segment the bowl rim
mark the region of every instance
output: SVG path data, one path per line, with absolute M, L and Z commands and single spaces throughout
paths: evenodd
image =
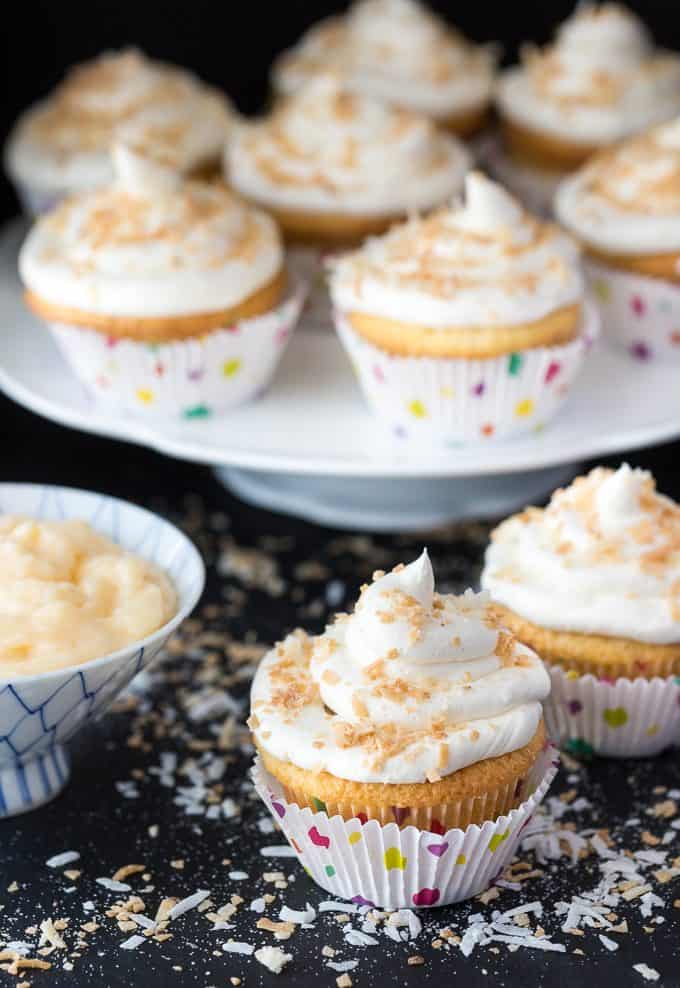
M 58 678 L 70 677 L 132 656 L 141 649 L 145 650 L 164 637 L 168 637 L 193 611 L 204 591 L 206 580 L 206 567 L 202 556 L 195 544 L 178 526 L 161 515 L 141 505 L 107 493 L 78 487 L 49 483 L 1 481 L 0 486 L 0 499 L 4 490 L 10 488 L 41 489 L 53 492 L 61 492 L 66 495 L 77 494 L 103 498 L 157 520 L 167 526 L 184 544 L 197 567 L 198 579 L 195 586 L 173 616 L 159 628 L 142 639 L 137 639 L 115 651 L 93 659 L 41 672 L 4 675 L 0 660 L 0 691 L 9 686 L 36 683 Z M 168 577 L 178 595 L 178 601 L 180 596 L 175 583 Z M 144 559 L 147 559 L 142 553 L 134 553 Z M 0 517 L 4 512 L 0 508 Z

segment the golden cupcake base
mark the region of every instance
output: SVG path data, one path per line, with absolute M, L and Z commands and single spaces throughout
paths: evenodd
M 667 677 L 680 673 L 680 644 L 651 644 L 630 639 L 547 629 L 529 622 L 506 607 L 496 603 L 495 608 L 500 616 L 501 623 L 511 630 L 518 639 L 536 652 L 547 665 L 557 665 L 577 676 L 590 674 L 602 679 Z
M 581 332 L 582 322 L 581 306 L 576 304 L 553 311 L 538 321 L 496 326 L 457 326 L 433 328 L 423 324 L 407 323 L 361 312 L 349 312 L 346 317 L 354 330 L 365 340 L 389 354 L 410 357 L 475 358 L 479 359 L 496 357 L 526 349 L 562 345 L 577 339 Z
M 544 748 L 546 740 L 545 726 L 542 720 L 532 740 L 519 750 L 494 758 L 489 758 L 464 768 L 436 782 L 403 784 L 362 783 L 341 779 L 326 772 L 313 772 L 299 768 L 259 749 L 265 769 L 282 784 L 286 800 L 299 806 L 324 811 L 330 816 L 339 815 L 344 819 L 378 820 L 382 825 L 396 821 L 400 827 L 412 825 L 425 830 L 434 829 L 443 832 L 454 827 L 463 829 L 473 823 L 481 825 L 485 820 L 493 820 L 520 805 L 528 797 L 527 778 Z
M 283 300 L 287 287 L 286 271 L 282 269 L 275 277 L 257 291 L 236 305 L 222 310 L 181 316 L 143 317 L 113 316 L 89 312 L 52 303 L 29 291 L 24 296 L 27 305 L 33 312 L 49 323 L 88 328 L 114 337 L 148 343 L 162 343 L 198 337 L 217 329 L 225 328 L 238 321 L 254 318 L 271 311 Z

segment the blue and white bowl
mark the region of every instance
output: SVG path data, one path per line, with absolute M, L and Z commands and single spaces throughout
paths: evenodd
M 135 676 L 155 658 L 173 632 L 195 607 L 204 588 L 205 570 L 201 556 L 191 541 L 172 524 L 143 508 L 109 496 L 63 487 L 22 484 L 0 484 L 0 513 L 19 514 L 43 520 L 83 519 L 116 543 L 162 568 L 172 581 L 178 596 L 178 610 L 172 619 L 154 633 L 119 650 L 95 660 L 44 673 L 4 678 L 0 660 L 0 819 L 31 810 L 55 797 L 69 780 L 70 766 L 67 744 L 84 723 L 102 714 Z

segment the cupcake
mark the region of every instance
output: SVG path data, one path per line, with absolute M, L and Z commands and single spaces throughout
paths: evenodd
M 410 0 L 357 0 L 345 16 L 329 18 L 315 25 L 294 48 L 283 53 L 273 66 L 273 82 L 276 93 L 287 95 L 297 90 L 308 81 L 331 68 L 341 72 L 352 90 L 428 116 L 462 136 L 467 136 L 479 130 L 485 122 L 491 97 L 496 58 L 491 48 L 470 43 L 421 4 Z
M 250 724 L 259 757 L 254 780 L 302 861 L 319 883 L 337 894 L 379 904 L 426 905 L 455 900 L 457 891 L 483 888 L 503 864 L 496 853 L 511 854 L 536 787 L 546 776 L 545 734 L 541 706 L 550 686 L 541 660 L 494 620 L 486 594 L 441 595 L 435 592 L 431 565 L 426 552 L 413 564 L 374 574 L 372 585 L 363 587 L 352 615 L 339 615 L 318 638 L 297 630 L 263 658 L 252 685 Z
M 20 251 L 19 266 L 29 307 L 47 323 L 72 370 L 98 400 L 137 414 L 172 414 L 194 419 L 248 400 L 263 390 L 273 373 L 302 304 L 299 288 L 287 282 L 282 244 L 274 220 L 243 203 L 221 184 L 184 179 L 164 160 L 147 147 L 120 143 L 113 148 L 116 180 L 106 188 L 73 196 L 36 221 Z
M 185 173 L 218 172 L 222 149 L 232 121 L 232 111 L 226 97 L 180 68 L 151 60 L 135 49 L 126 49 L 119 52 L 107 52 L 92 61 L 74 67 L 52 94 L 26 111 L 14 127 L 5 150 L 6 168 L 27 211 L 34 214 L 43 211 L 67 195 L 106 186 L 114 177 L 109 149 L 121 126 L 133 124 L 138 137 L 164 144 L 170 149 Z
M 327 75 L 312 82 L 278 106 L 268 118 L 239 126 L 226 150 L 226 179 L 237 192 L 276 216 L 287 240 L 326 247 L 359 243 L 365 236 L 381 232 L 412 210 L 427 209 L 439 204 L 461 189 L 463 177 L 471 162 L 468 154 L 454 138 L 438 132 L 429 120 L 408 110 L 397 109 L 371 97 L 348 92 L 338 78 Z
M 548 209 L 557 180 L 580 165 L 594 152 L 680 112 L 680 55 L 655 48 L 645 26 L 630 10 L 616 4 L 580 4 L 571 18 L 560 27 L 554 43 L 540 50 L 530 45 L 523 48 L 521 64 L 504 72 L 497 85 L 497 103 L 505 151 L 494 157 L 497 174 L 521 194 L 531 190 L 541 199 L 530 204 Z
M 562 224 L 572 231 L 583 246 L 594 296 L 599 304 L 603 327 L 609 339 L 626 347 L 634 357 L 644 360 L 655 358 L 678 363 L 680 356 L 680 117 L 672 122 L 659 126 L 599 154 L 580 170 L 561 184 L 555 199 L 555 210 Z
M 325 262 L 339 247 L 356 246 L 368 235 L 381 232 L 414 209 L 430 209 L 458 191 L 472 159 L 455 137 L 439 132 L 430 120 L 411 111 L 395 108 L 371 97 L 347 91 L 337 77 L 327 75 L 312 81 L 278 106 L 268 118 L 239 126 L 227 147 L 225 166 L 226 179 L 235 190 L 276 217 L 289 247 L 289 258 L 294 270 L 311 285 L 305 321 L 324 328 L 332 327 L 326 280 Z
M 571 239 L 552 225 L 531 215 L 501 187 L 476 171 L 466 176 L 464 204 L 456 202 L 423 218 L 413 219 L 368 242 L 360 250 L 340 257 L 333 267 L 331 289 L 338 332 L 357 371 L 361 386 L 373 410 L 399 435 L 446 444 L 514 435 L 540 428 L 559 409 L 582 362 L 588 343 L 597 329 L 591 307 L 585 303 L 578 251 Z
M 554 494 L 546 509 L 529 508 L 504 522 L 492 533 L 481 581 L 494 600 L 500 621 L 547 663 L 552 679 L 552 693 L 545 709 L 550 736 L 573 751 L 628 757 L 655 754 L 680 738 L 680 693 L 677 676 L 680 671 L 680 506 L 657 492 L 651 474 L 623 465 L 617 470 L 598 468 Z

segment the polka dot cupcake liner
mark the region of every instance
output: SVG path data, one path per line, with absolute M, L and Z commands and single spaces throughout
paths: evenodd
M 351 326 L 342 313 L 336 313 L 336 329 L 353 365 L 366 400 L 376 414 L 397 436 L 437 445 L 453 446 L 463 443 L 502 439 L 540 431 L 559 410 L 568 396 L 571 386 L 598 331 L 596 308 L 586 303 L 580 337 L 566 344 L 550 347 L 538 347 L 487 359 L 410 357 L 389 354 L 363 339 Z
M 559 183 L 564 176 L 556 172 L 552 172 L 523 164 L 515 160 L 505 152 L 500 134 L 493 134 L 487 136 L 479 148 L 478 155 L 480 163 L 494 179 L 500 182 L 523 202 L 529 210 L 546 218 L 553 217 L 553 201 Z
M 673 744 L 680 744 L 680 677 L 619 679 L 613 681 L 597 678 L 591 674 L 580 675 L 556 665 L 549 668 L 553 690 L 543 706 L 549 735 L 556 744 L 579 757 L 597 755 L 621 758 L 654 756 Z
M 270 383 L 304 304 L 305 288 L 303 283 L 295 281 L 292 290 L 282 304 L 267 313 L 191 339 L 157 344 L 149 344 L 107 335 L 95 330 L 53 323 L 49 327 L 62 353 L 76 375 L 98 402 L 143 417 L 173 415 L 188 420 L 205 418 L 258 397 Z
M 586 269 L 592 295 L 599 307 L 603 334 L 608 341 L 626 349 L 633 358 L 643 363 L 654 359 L 680 364 L 680 286 L 664 280 L 618 270 L 588 259 Z
M 363 822 L 359 815 L 349 820 L 287 801 L 277 780 L 266 772 L 258 757 L 251 771 L 255 787 L 310 877 L 335 897 L 358 904 L 390 909 L 440 906 L 471 898 L 490 886 L 511 861 L 524 828 L 546 793 L 557 771 L 558 759 L 556 749 L 549 744 L 536 763 L 529 779 L 531 794 L 519 807 L 480 826 L 473 824 L 464 829 L 449 829 L 439 834 L 410 825 L 400 827 L 397 822 L 382 824 L 374 819 Z

